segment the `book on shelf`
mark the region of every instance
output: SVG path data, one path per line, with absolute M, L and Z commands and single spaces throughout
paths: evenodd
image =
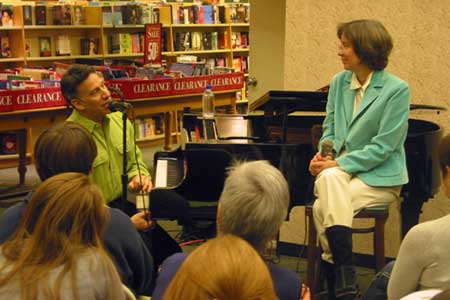
M 70 49 L 70 40 L 69 35 L 59 35 L 55 37 L 55 52 L 57 56 L 69 56 L 71 52 Z
M 235 72 L 234 68 L 224 67 L 220 66 L 216 66 L 213 71 L 213 74 L 220 74 L 233 73 Z
M 102 6 L 102 19 L 103 25 L 111 25 L 113 24 L 112 11 L 112 7 L 110 6 Z
M 32 56 L 31 49 L 31 39 L 25 39 L 25 43 L 24 47 L 25 53 L 25 57 L 30 57 Z
M 0 143 L 1 147 L 0 150 L 0 154 L 4 155 L 13 154 L 17 154 L 18 147 L 17 140 L 17 135 L 13 133 L 1 133 L 0 136 Z
M 113 9 L 113 25 L 123 25 L 123 21 L 122 10 L 121 6 L 114 6 Z
M 47 7 L 43 5 L 39 5 L 35 6 L 35 11 L 36 25 L 46 25 L 47 23 Z
M 99 38 L 95 38 L 91 37 L 92 38 L 82 38 L 80 41 L 80 51 L 81 55 L 98 55 L 99 42 Z
M 1 25 L 4 26 L 13 26 L 13 6 L 11 5 L 1 5 L 1 14 L 2 12 L 1 19 Z
M 212 50 L 212 37 L 211 32 L 203 32 L 202 37 L 202 49 L 205 50 Z
M 119 33 L 120 52 L 122 54 L 128 54 L 132 53 L 132 47 L 131 34 L 129 33 Z
M 13 56 L 11 54 L 10 40 L 9 36 L 1 36 L 0 39 L 1 53 L 1 57 L 6 58 Z
M 52 56 L 51 45 L 51 37 L 40 37 L 38 38 L 39 42 L 39 52 L 41 57 L 47 57 Z
M 85 11 L 84 6 L 79 5 L 75 5 L 71 7 L 73 8 L 72 16 L 72 24 L 75 25 L 84 25 L 85 23 Z
M 131 25 L 141 24 L 141 17 L 142 13 L 141 8 L 139 5 L 123 5 L 122 7 L 121 5 L 122 14 L 123 24 L 133 24 Z
M 213 50 L 217 50 L 219 49 L 218 42 L 218 32 L 211 32 L 211 49 Z
M 213 24 L 215 23 L 214 18 L 214 11 L 213 6 L 209 5 L 204 5 L 202 6 L 203 16 L 203 24 Z
M 108 52 L 111 54 L 119 54 L 120 52 L 120 38 L 118 33 L 114 33 L 110 35 L 109 34 L 108 43 Z
M 52 7 L 52 11 L 53 25 L 71 25 L 72 20 L 71 13 L 71 6 L 69 5 L 56 5 Z
M 202 41 L 203 37 L 202 32 L 192 32 L 190 33 L 191 41 L 191 46 L 190 48 L 195 51 L 197 51 L 202 50 L 202 46 L 203 42 Z M 189 50 L 188 48 L 187 50 Z
M 33 25 L 33 21 L 32 6 L 30 5 L 25 5 L 22 7 L 23 13 L 23 21 L 24 25 Z

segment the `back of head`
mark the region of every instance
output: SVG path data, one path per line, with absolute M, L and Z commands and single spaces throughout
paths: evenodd
M 254 246 L 258 251 L 262 252 L 270 239 L 272 239 L 276 234 L 286 217 L 289 203 L 289 191 L 287 182 L 281 172 L 266 161 L 253 161 L 251 162 L 239 163 L 230 171 L 225 183 L 224 188 L 219 201 L 218 220 L 218 226 L 219 234 L 234 234 L 244 239 Z
M 102 258 L 108 259 L 102 244 L 102 236 L 108 217 L 108 213 L 104 205 L 103 197 L 98 187 L 90 181 L 87 175 L 80 173 L 61 173 L 46 180 L 37 188 L 25 210 L 24 215 L 18 229 L 12 238 L 2 246 L 2 253 L 6 259 L 6 263 L 0 268 L 0 286 L 5 285 L 10 281 L 19 280 L 24 293 L 22 299 L 34 299 L 40 286 L 48 287 L 42 290 L 48 299 L 53 298 L 53 293 L 59 291 L 65 274 L 70 271 L 72 287 L 77 286 L 75 275 L 77 271 L 77 260 L 87 249 L 96 249 Z M 57 273 L 55 281 L 50 274 L 55 268 L 62 266 L 62 271 Z M 73 289 L 74 295 L 78 294 L 77 290 Z
M 34 154 L 37 172 L 42 180 L 63 172 L 80 172 L 85 174 L 89 174 L 92 168 L 93 163 L 97 155 L 97 150 L 95 142 L 89 132 L 82 126 L 73 122 L 65 122 L 54 126 L 44 131 L 38 138 L 34 147 Z
M 68 106 L 70 106 L 73 99 L 78 97 L 78 86 L 82 83 L 88 78 L 91 73 L 96 73 L 96 69 L 94 67 L 85 65 L 78 64 L 74 64 L 67 70 L 61 79 L 60 86 L 61 84 L 61 90 L 64 97 L 66 101 Z
M 363 64 L 367 65 L 371 70 L 382 70 L 388 65 L 388 58 L 393 47 L 392 38 L 382 23 L 376 20 L 354 20 L 349 22 L 339 24 L 337 28 L 337 35 L 339 39 L 344 35 L 351 43 L 355 52 Z
M 26 209 L 24 215 L 19 232 L 22 228 L 24 237 L 30 235 L 30 239 L 34 240 L 35 246 L 42 250 L 46 248 L 47 254 L 53 252 L 58 257 L 60 251 L 67 248 L 66 243 L 81 247 L 100 246 L 101 236 L 105 226 L 108 217 L 108 213 L 104 205 L 103 197 L 99 189 L 85 174 L 72 172 L 58 174 L 52 177 L 43 182 L 34 192 Z
M 169 300 L 211 300 L 215 299 L 226 300 L 265 300 L 276 299 L 272 281 L 266 264 L 252 246 L 245 241 L 237 237 L 230 235 L 226 235 L 210 240 L 196 249 L 189 255 L 176 274 L 164 295 L 164 299 Z

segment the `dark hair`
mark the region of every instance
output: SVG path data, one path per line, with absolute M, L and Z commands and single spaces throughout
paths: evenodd
M 443 175 L 447 175 L 447 172 L 446 167 L 450 167 L 450 134 L 449 134 L 442 138 L 440 143 L 438 152 L 439 158 L 439 162 Z
M 93 163 L 97 155 L 97 147 L 90 133 L 82 126 L 73 122 L 65 122 L 54 126 L 44 131 L 38 138 L 34 147 L 34 154 L 37 171 L 41 181 L 63 172 L 79 172 L 88 175 L 92 168 Z
M 62 93 L 68 105 L 70 105 L 72 100 L 78 97 L 78 92 L 77 90 L 78 86 L 86 80 L 91 73 L 96 73 L 96 69 L 94 67 L 80 64 L 75 64 L 70 67 L 65 73 L 62 78 L 60 84 Z
M 379 21 L 373 20 L 355 20 L 345 23 L 339 24 L 337 28 L 337 35 L 339 39 L 343 36 L 350 41 L 357 56 L 361 59 L 361 63 L 366 65 L 373 70 L 382 70 L 388 65 L 388 58 L 393 46 L 392 38 L 384 26 Z
M 4 12 L 7 12 L 9 17 L 11 17 L 13 14 L 12 10 L 8 8 L 4 9 L 1 10 L 2 16 Z

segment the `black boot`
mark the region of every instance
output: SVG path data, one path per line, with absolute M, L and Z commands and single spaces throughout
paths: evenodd
M 330 249 L 333 257 L 334 265 L 334 269 L 335 283 L 334 283 L 336 299 L 343 300 L 351 300 L 356 298 L 358 294 L 358 287 L 357 287 L 355 270 L 353 261 L 352 244 L 352 232 L 350 227 L 337 225 L 327 228 L 325 232 L 327 237 Z

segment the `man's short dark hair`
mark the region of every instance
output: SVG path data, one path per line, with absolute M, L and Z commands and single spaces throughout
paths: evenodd
M 77 172 L 89 175 L 92 169 L 93 163 L 97 155 L 97 148 L 94 140 L 91 134 L 82 126 L 74 122 L 69 121 L 54 126 L 45 130 L 38 138 L 34 147 L 34 154 L 36 165 L 36 169 L 39 176 L 42 181 L 57 174 L 65 172 Z
M 373 70 L 382 70 L 388 65 L 388 58 L 393 47 L 392 38 L 386 29 L 379 21 L 373 20 L 355 20 L 353 21 L 339 24 L 337 28 L 337 35 L 339 39 L 343 36 L 350 41 L 357 56 L 361 59 L 361 63 L 366 65 Z
M 92 66 L 77 64 L 75 64 L 68 69 L 63 76 L 61 80 L 61 90 L 64 97 L 68 105 L 71 105 L 71 102 L 73 99 L 78 97 L 78 89 L 77 91 L 78 86 L 86 80 L 91 73 L 96 73 L 96 69 Z

